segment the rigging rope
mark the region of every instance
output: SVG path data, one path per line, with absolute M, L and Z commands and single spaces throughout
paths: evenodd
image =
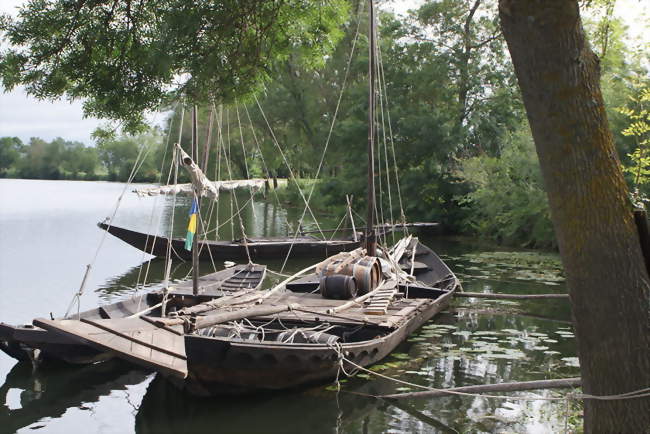
M 388 160 L 386 129 L 384 111 L 385 109 L 383 99 L 384 101 L 383 95 L 384 93 L 382 88 L 380 64 L 380 49 L 378 44 L 377 50 L 376 61 L 377 76 L 379 83 L 379 102 L 380 108 L 379 113 L 381 117 L 381 128 L 383 141 L 385 171 L 386 175 L 387 189 L 389 205 L 390 221 L 392 226 L 395 222 L 393 212 L 393 207 L 391 189 L 391 182 L 389 165 Z
M 290 173 L 290 177 L 294 182 L 302 199 L 305 204 L 306 209 L 308 209 L 312 218 L 313 218 L 316 225 L 322 236 L 324 236 L 316 218 L 315 217 L 311 208 L 301 189 L 293 172 L 293 170 L 280 146 L 278 141 L 268 120 L 265 113 L 262 108 L 257 97 L 254 94 L 254 98 L 259 109 L 263 117 L 271 135 L 272 141 L 278 150 L 286 166 Z
M 267 180 L 271 178 L 271 174 L 266 163 L 260 144 L 254 129 L 252 120 L 248 109 L 245 104 L 244 107 L 249 123 L 252 134 L 258 151 L 260 155 L 260 158 L 267 176 Z M 275 188 L 272 188 L 276 204 L 279 209 L 282 207 L 276 190 Z M 285 223 L 290 224 L 286 218 L 286 213 L 285 215 Z
M 623 400 L 650 397 L 650 387 L 619 394 L 598 396 L 584 393 L 570 393 L 563 397 L 543 397 L 527 395 L 523 396 L 493 395 L 489 394 L 465 392 L 455 390 L 436 388 L 406 381 L 391 377 L 366 368 L 357 364 L 345 357 L 341 344 L 337 342 L 335 345 L 327 344 L 337 354 L 339 363 L 339 370 L 347 376 L 355 375 L 345 371 L 343 361 L 352 366 L 356 372 L 361 371 L 397 383 L 427 391 L 438 392 L 459 396 L 489 398 L 504 400 L 537 401 L 555 401 L 591 399 L 604 401 L 615 400 Z M 369 395 L 365 395 L 377 398 L 381 396 Z M 339 375 L 337 374 L 336 381 L 338 382 Z M 340 390 L 340 384 L 337 385 Z
M 171 139 L 171 129 L 172 131 L 174 117 L 172 115 L 167 133 L 162 161 L 160 169 L 160 174 L 157 182 L 161 185 L 164 172 L 165 162 Z M 137 294 L 139 285 L 143 288 L 145 287 L 148 280 L 151 264 L 151 260 L 146 262 L 145 272 L 142 283 L 140 283 L 140 279 L 143 266 L 146 252 L 147 251 L 143 250 L 142 259 L 143 259 L 143 263 L 140 265 L 135 287 L 135 293 Z M 149 227 L 154 227 L 154 217 L 158 201 L 158 196 L 155 196 L 149 222 Z M 152 246 L 150 251 L 153 252 L 159 237 L 154 233 L 153 238 Z M 173 157 L 170 163 L 169 171 L 167 183 L 168 183 L 172 173 Z M 148 232 L 145 242 L 145 246 L 149 244 L 149 239 L 151 235 Z M 179 103 L 176 103 L 172 109 L 174 113 L 178 107 Z M 138 301 L 138 309 L 144 296 L 143 294 Z
M 299 193 L 305 204 L 302 214 L 299 220 L 298 226 L 294 234 L 291 244 L 283 262 L 281 269 L 283 272 L 294 245 L 299 233 L 307 211 L 309 212 L 324 240 L 325 236 L 313 213 L 309 204 L 316 185 L 315 181 L 319 178 L 323 165 L 325 157 L 332 135 L 349 75 L 351 63 L 359 34 L 360 24 L 360 20 L 357 20 L 357 26 L 350 53 L 347 63 L 343 81 L 337 102 L 324 147 L 314 179 L 307 200 L 304 195 L 293 174 L 293 172 L 284 154 L 282 151 L 259 101 L 255 95 L 255 100 L 260 111 L 266 123 L 272 137 L 274 143 L 280 152 L 283 159 L 298 189 Z M 362 13 L 364 3 L 361 2 L 359 8 L 359 15 Z
M 162 313 L 165 313 L 169 290 L 169 284 L 171 272 L 172 260 L 171 254 L 172 252 L 172 244 L 175 213 L 177 193 L 176 194 L 177 189 L 174 188 L 172 199 L 172 203 L 169 230 L 169 234 L 167 246 L 167 250 L 165 254 L 165 263 L 163 285 Z M 173 167 L 174 179 L 174 186 L 176 187 L 178 183 L 178 154 L 177 147 L 174 145 L 172 156 L 170 170 L 170 175 L 167 182 L 169 183 Z M 181 116 L 179 126 L 178 138 L 177 142 L 180 147 L 181 143 L 185 109 L 184 104 L 184 100 L 181 103 Z
M 234 199 L 234 204 L 237 209 L 237 214 L 243 239 L 243 241 L 249 265 L 253 263 L 252 261 L 248 244 L 248 238 L 246 234 L 245 229 L 241 215 L 242 208 L 239 207 L 237 198 L 236 191 L 233 190 L 230 194 L 231 200 L 231 216 L 233 213 L 232 202 Z M 229 122 L 228 124 L 228 158 L 225 159 L 227 172 L 230 180 L 232 181 L 232 173 L 230 161 L 230 137 Z M 234 239 L 234 225 L 230 225 L 233 229 L 233 241 Z M 229 120 L 228 111 L 227 112 L 227 120 Z M 252 201 L 252 195 L 251 198 Z
M 383 90 L 385 101 L 386 112 L 388 124 L 388 135 L 391 146 L 393 165 L 395 171 L 396 187 L 397 187 L 398 199 L 400 207 L 400 218 L 402 223 L 406 223 L 406 218 L 405 216 L 400 184 L 398 167 L 397 165 L 393 131 L 392 130 L 392 125 L 389 104 L 389 100 L 386 83 L 385 73 L 383 65 L 383 59 L 381 49 L 378 49 L 378 60 L 381 72 L 379 76 L 380 86 Z
M 251 179 L 248 165 L 242 127 L 240 117 L 239 106 L 236 98 L 235 101 L 235 106 L 240 136 L 244 164 L 246 175 L 246 179 Z M 254 194 L 252 186 L 249 189 L 251 200 L 251 209 L 253 214 L 253 218 L 256 219 L 256 215 L 255 210 L 253 199 Z
M 65 317 L 68 317 L 72 308 L 76 301 L 77 307 L 77 316 L 79 316 L 80 310 L 80 299 L 83 294 L 87 281 L 93 266 L 96 261 L 100 251 L 107 236 L 108 230 L 103 233 L 97 248 L 91 261 L 87 266 L 79 290 L 74 295 L 66 311 Z M 134 165 L 121 193 L 117 200 L 112 214 L 108 222 L 108 228 L 110 228 L 112 221 L 115 217 L 120 206 L 125 193 L 127 189 L 132 182 L 138 169 L 141 167 L 142 163 L 140 159 L 144 160 L 148 151 L 148 145 L 142 145 L 136 158 Z

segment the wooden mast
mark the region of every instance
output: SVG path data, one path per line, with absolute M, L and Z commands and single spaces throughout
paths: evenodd
M 194 235 L 192 246 L 192 272 L 193 294 L 198 296 L 199 265 L 198 250 L 198 241 L 201 231 L 200 204 L 200 193 L 194 186 L 194 200 L 196 200 L 197 205 L 196 228 L 196 232 Z M 197 126 L 197 106 L 194 104 L 192 114 L 192 144 L 191 142 L 192 149 L 191 154 L 198 159 L 199 155 L 197 133 L 198 135 Z
M 368 255 L 372 256 L 376 256 L 376 241 L 374 225 L 375 215 L 374 216 L 375 200 L 374 175 L 374 134 L 375 89 L 375 54 L 376 50 L 375 31 L 375 16 L 373 0 L 369 0 L 369 65 L 368 69 L 369 85 L 368 110 L 368 175 L 367 198 L 367 221 L 366 238 L 365 243 Z

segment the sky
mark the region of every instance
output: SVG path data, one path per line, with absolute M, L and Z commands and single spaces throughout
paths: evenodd
M 103 121 L 93 118 L 83 118 L 82 101 L 75 101 L 71 103 L 65 100 L 53 101 L 41 101 L 27 95 L 23 89 L 19 87 L 9 92 L 0 89 L 0 137 L 7 136 L 17 136 L 26 143 L 30 137 L 39 137 L 49 141 L 57 137 L 62 137 L 67 140 L 79 141 L 88 145 L 92 144 L 91 134 L 95 128 L 101 125 Z M 645 0 L 617 0 L 615 14 L 622 17 L 628 23 L 630 36 L 634 39 L 643 38 L 646 43 L 650 42 L 650 7 Z M 423 0 L 392 0 L 388 6 L 398 13 L 403 13 L 421 4 Z M 15 17 L 17 11 L 17 7 L 23 4 L 26 0 L 0 0 L 0 13 L 7 13 Z M 160 122 L 159 115 L 151 119 Z

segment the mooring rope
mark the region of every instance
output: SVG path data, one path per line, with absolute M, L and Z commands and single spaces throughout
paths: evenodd
M 619 400 L 634 399 L 650 397 L 650 387 L 641 389 L 626 393 L 611 395 L 603 395 L 599 396 L 583 393 L 570 393 L 563 397 L 543 397 L 527 395 L 528 396 L 512 396 L 465 392 L 454 390 L 437 388 L 418 384 L 402 380 L 376 372 L 359 365 L 345 357 L 344 353 L 340 347 L 330 346 L 331 349 L 336 352 L 340 361 L 341 368 L 343 368 L 343 362 L 346 362 L 357 370 L 397 383 L 411 387 L 418 388 L 426 391 L 437 392 L 458 396 L 477 397 L 491 398 L 503 400 L 537 401 L 541 400 L 548 401 L 561 401 L 570 399 L 577 400 L 591 399 L 604 401 L 611 400 Z M 381 395 L 366 395 L 376 398 L 381 398 Z

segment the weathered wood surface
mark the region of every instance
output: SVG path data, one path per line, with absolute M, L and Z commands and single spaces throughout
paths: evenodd
M 161 327 L 139 318 L 122 318 L 102 320 L 56 320 L 38 319 L 34 320 L 34 324 L 46 330 L 74 338 L 101 350 L 114 352 L 122 357 L 144 366 L 161 370 L 184 378 L 187 374 L 187 365 L 182 327 L 178 326 L 167 327 Z
M 334 307 L 328 310 L 328 313 L 333 313 L 340 312 L 351 307 L 356 306 L 360 306 L 367 299 L 375 295 L 378 291 L 387 289 L 388 288 L 395 288 L 397 284 L 394 280 L 390 280 L 382 283 L 375 289 L 363 295 L 356 298 L 336 307 Z
M 272 259 L 285 256 L 290 253 L 292 257 L 324 258 L 340 252 L 353 250 L 359 247 L 360 241 L 354 241 L 346 238 L 342 239 L 323 240 L 313 237 L 267 237 L 265 238 L 247 238 L 248 250 L 253 260 L 262 259 Z M 99 222 L 98 226 L 130 245 L 154 256 L 165 257 L 170 241 L 173 256 L 185 260 L 191 260 L 191 252 L 184 249 L 184 238 L 168 238 L 135 231 Z M 220 259 L 227 260 L 248 259 L 245 245 L 241 240 L 227 241 L 219 241 L 198 239 L 200 260 Z
M 246 318 L 252 318 L 264 315 L 270 315 L 282 312 L 290 311 L 301 306 L 297 304 L 284 305 L 256 306 L 229 312 L 221 312 L 201 317 L 196 317 L 196 328 L 199 329 L 209 327 L 214 325 Z
M 517 382 L 481 385 L 459 387 L 432 391 L 412 392 L 396 394 L 379 395 L 378 398 L 389 399 L 405 399 L 430 398 L 448 396 L 454 395 L 448 392 L 478 393 L 499 392 L 506 392 L 530 390 L 557 388 L 572 388 L 581 386 L 581 377 L 574 377 L 574 378 Z
M 239 265 L 200 277 L 198 282 L 199 286 L 198 294 L 204 296 L 210 296 L 219 297 L 238 290 L 245 289 L 256 289 L 260 287 L 265 276 L 267 267 L 254 264 L 247 264 L 245 265 Z M 193 294 L 193 281 L 186 281 L 181 283 L 174 285 L 172 294 L 180 295 Z
M 381 285 L 377 290 L 370 298 L 368 305 L 364 308 L 363 313 L 370 315 L 385 315 L 387 312 L 389 307 L 398 291 L 397 285 L 397 281 L 390 281 L 388 285 Z
M 294 294 L 287 292 L 270 299 L 265 303 L 282 304 L 300 304 L 302 308 L 291 311 L 281 312 L 273 316 L 279 318 L 283 321 L 325 321 L 338 324 L 363 323 L 370 325 L 385 326 L 394 326 L 399 323 L 417 314 L 417 310 L 432 300 L 426 299 L 402 299 L 393 301 L 388 307 L 386 313 L 382 315 L 367 315 L 364 311 L 364 305 L 355 305 L 347 307 L 344 311 L 333 311 L 332 307 L 341 306 L 349 303 L 349 301 L 324 299 L 317 294 Z M 260 316 L 258 320 L 270 320 L 272 316 Z

